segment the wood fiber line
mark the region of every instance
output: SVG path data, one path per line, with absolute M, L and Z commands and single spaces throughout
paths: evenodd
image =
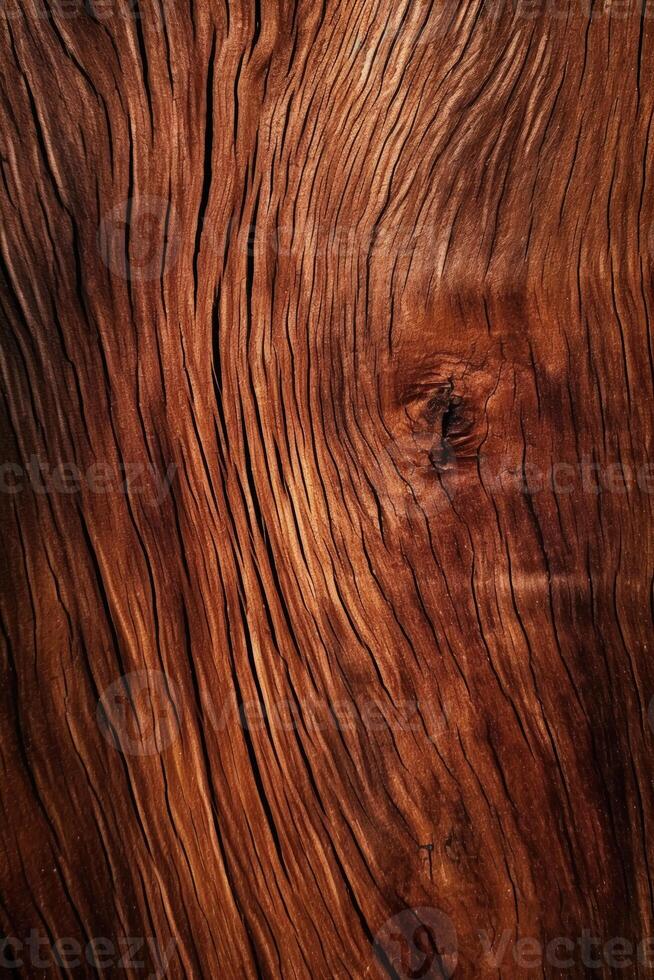
M 96 976 L 93 949 L 111 977 L 450 977 L 456 936 L 456 977 L 650 976 L 654 965 L 652 758 L 653 382 L 654 9 L 649 1 L 398 0 L 7 0 L 0 14 L 0 314 L 2 318 L 2 525 L 7 547 L 2 603 L 2 886 L 3 972 L 24 976 Z M 80 960 L 51 953 L 62 936 L 75 939 Z M 634 947 L 621 961 L 604 945 L 621 937 Z M 118 965 L 127 937 L 140 937 L 138 952 Z M 590 962 L 582 937 L 599 937 Z

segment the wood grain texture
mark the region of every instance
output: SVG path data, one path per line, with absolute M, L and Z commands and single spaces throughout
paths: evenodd
M 97 975 L 88 957 L 39 968 L 24 944 L 32 929 L 53 942 L 147 937 L 139 963 L 106 970 L 108 976 L 303 977 L 450 976 L 449 952 L 384 923 L 404 910 L 436 908 L 456 931 L 457 977 L 650 976 L 654 961 L 633 955 L 620 970 L 604 954 L 590 967 L 579 941 L 584 934 L 636 943 L 653 935 L 652 638 L 652 407 L 654 11 L 649 3 L 512 2 L 499 0 L 163 0 L 30 4 L 3 5 L 0 116 L 3 528 L 8 547 L 2 602 L 2 924 L 24 976 Z M 575 946 L 566 970 L 549 955 L 530 970 L 518 961 L 518 941 L 530 937 L 543 945 L 562 936 Z

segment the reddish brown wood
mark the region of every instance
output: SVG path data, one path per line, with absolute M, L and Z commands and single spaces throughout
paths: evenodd
M 9 974 L 95 976 L 92 951 L 110 976 L 232 977 L 521 976 L 649 976 L 654 966 L 652 883 L 652 466 L 653 36 L 651 3 L 412 0 L 158 0 L 7 5 L 1 13 L 0 306 L 3 324 L 2 522 L 8 547 L 3 594 L 2 766 L 4 835 L 1 918 Z M 141 937 L 140 966 L 124 963 L 126 937 Z

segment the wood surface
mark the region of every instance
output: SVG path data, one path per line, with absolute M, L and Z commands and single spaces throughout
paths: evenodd
M 0 13 L 0 315 L 2 319 L 2 521 L 6 550 L 2 604 L 2 878 L 0 913 L 6 975 L 225 978 L 651 976 L 654 969 L 652 726 L 653 439 L 654 9 L 650 1 L 529 0 L 6 0 Z M 118 963 L 125 937 L 141 937 L 139 955 Z M 584 935 L 599 939 L 589 962 Z

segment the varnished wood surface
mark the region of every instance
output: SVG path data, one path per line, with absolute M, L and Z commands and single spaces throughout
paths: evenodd
M 88 946 L 102 939 L 106 976 L 241 977 L 649 976 L 654 968 L 652 868 L 652 456 L 654 177 L 652 151 L 654 12 L 650 4 L 525 3 L 440 0 L 144 0 L 89 3 L 5 4 L 0 15 L 0 306 L 3 328 L 2 512 L 7 551 L 2 597 L 2 929 L 11 938 L 2 967 L 14 976 L 96 976 Z M 124 937 L 141 937 L 141 952 L 118 966 Z M 74 944 L 58 964 L 49 953 L 64 936 Z M 37 960 L 27 940 L 33 929 L 44 940 Z

